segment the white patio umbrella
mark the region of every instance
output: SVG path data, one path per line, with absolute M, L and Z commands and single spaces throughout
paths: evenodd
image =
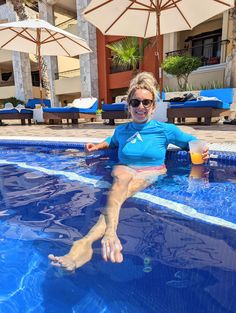
M 43 20 L 30 20 L 26 20 L 8 23 L 0 24 L 0 48 L 15 51 L 30 53 L 37 55 L 39 59 L 38 63 L 40 87 L 40 99 L 42 103 L 42 81 L 41 83 L 42 72 L 40 59 L 42 55 L 59 56 L 74 56 L 90 52 L 91 50 L 84 39 L 81 38 L 54 26 Z
M 157 36 L 168 33 L 176 32 L 184 30 L 191 29 L 206 20 L 234 6 L 234 0 L 92 0 L 83 13 L 84 18 L 101 30 L 103 34 L 108 35 L 131 36 L 146 38 Z M 158 59 L 159 62 L 159 53 L 157 53 Z

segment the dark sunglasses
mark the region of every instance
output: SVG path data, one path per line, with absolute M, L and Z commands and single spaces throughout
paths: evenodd
M 143 106 L 144 106 L 148 108 L 149 107 L 153 104 L 153 100 L 149 99 L 140 100 L 138 99 L 132 99 L 129 101 L 129 105 L 133 107 L 138 107 L 142 102 Z

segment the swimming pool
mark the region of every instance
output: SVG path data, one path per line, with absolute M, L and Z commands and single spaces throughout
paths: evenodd
M 235 294 L 236 290 L 236 164 L 234 155 L 224 154 L 215 155 L 205 171 L 209 170 L 208 179 L 193 180 L 189 178 L 190 168 L 186 153 L 182 152 L 169 153 L 167 164 L 168 174 L 161 181 L 126 201 L 122 209 L 118 233 L 124 248 L 124 262 L 120 264 L 105 263 L 101 258 L 99 242 L 94 245 L 94 259 L 71 275 L 50 266 L 47 257 L 50 252 L 60 256 L 67 252 L 73 240 L 81 238 L 96 221 L 104 206 L 108 188 L 111 182 L 110 173 L 115 160 L 111 151 L 86 156 L 81 145 L 65 144 L 65 145 L 34 143 L 16 145 L 7 143 L 0 150 L 0 184 L 1 188 L 0 231 L 0 313 L 20 312 L 97 313 L 103 312 L 116 313 L 203 313 L 207 312 L 222 313 L 236 312 Z

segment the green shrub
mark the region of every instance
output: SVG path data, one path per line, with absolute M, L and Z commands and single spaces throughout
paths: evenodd
M 102 113 L 104 111 L 101 109 L 99 109 L 96 111 L 96 115 L 98 115 Z
M 24 101 L 20 100 L 15 97 L 11 97 L 7 99 L 5 99 L 1 102 L 3 102 L 3 106 L 4 105 L 9 102 L 13 104 L 14 107 L 18 105 L 19 104 L 20 104 L 24 105 L 25 103 Z
M 199 58 L 190 56 L 170 56 L 166 58 L 162 64 L 162 67 L 165 72 L 172 75 L 176 76 L 178 84 L 179 87 L 181 91 L 187 90 L 188 84 L 188 78 L 191 72 L 195 70 L 201 66 L 201 61 Z

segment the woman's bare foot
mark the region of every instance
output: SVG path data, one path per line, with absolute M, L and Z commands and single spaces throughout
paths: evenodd
M 89 241 L 85 238 L 82 239 L 75 242 L 74 243 L 69 253 L 63 256 L 55 256 L 51 253 L 48 257 L 51 261 L 51 265 L 56 266 L 54 267 L 59 267 L 67 271 L 73 271 L 82 266 L 86 263 L 91 260 L 93 254 L 92 245 L 90 241 Z
M 122 250 L 122 246 L 116 232 L 107 230 L 101 242 L 102 244 L 102 255 L 105 261 L 111 260 L 110 261 L 113 263 L 121 263 L 123 260 L 123 256 L 121 252 Z

